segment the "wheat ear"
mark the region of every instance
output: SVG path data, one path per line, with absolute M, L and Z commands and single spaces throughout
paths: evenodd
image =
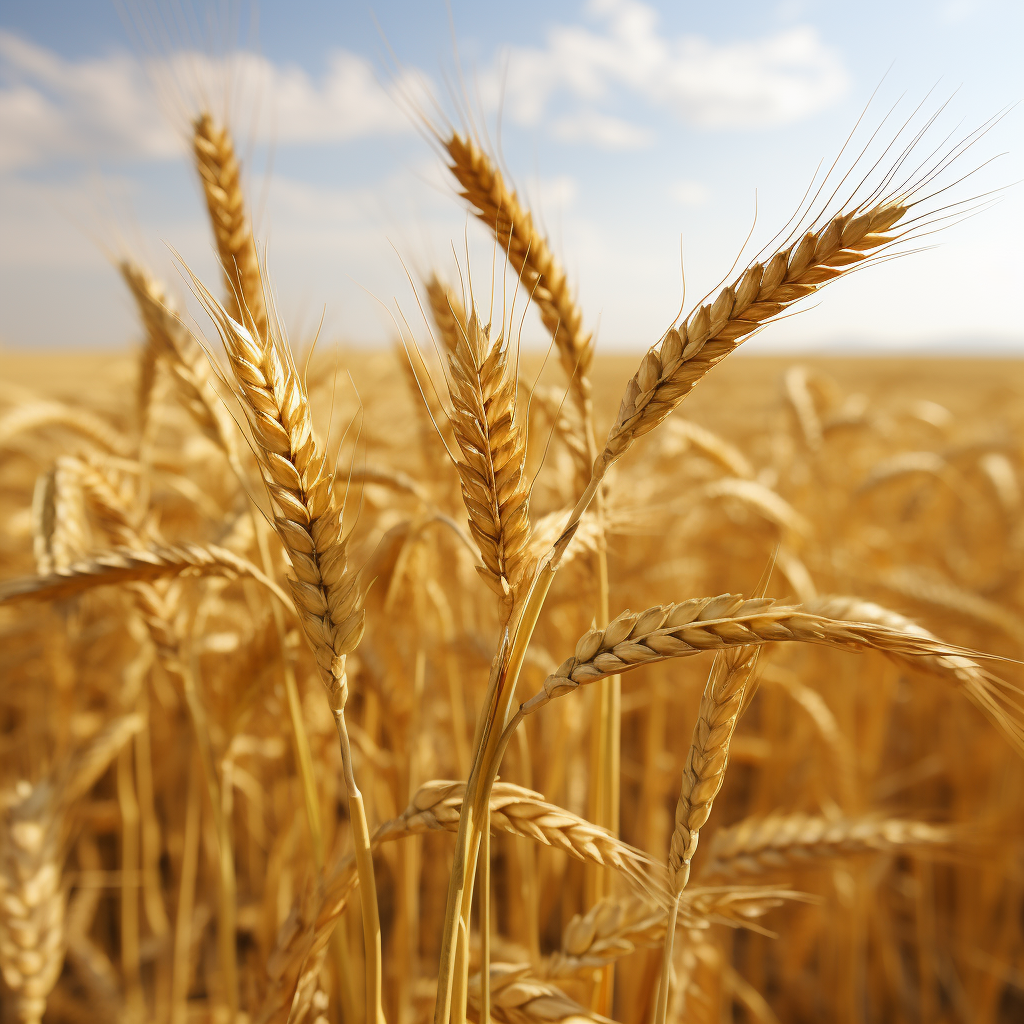
M 148 338 L 148 347 L 166 364 L 172 375 L 179 398 L 198 428 L 235 463 L 237 459 L 234 425 L 212 383 L 208 359 L 182 321 L 162 286 L 146 269 L 129 260 L 123 260 L 118 267 L 134 298 Z
M 78 595 L 99 586 L 143 582 L 181 577 L 217 576 L 254 579 L 268 589 L 289 609 L 295 610 L 291 599 L 278 585 L 248 560 L 226 549 L 215 546 L 184 543 L 143 548 L 120 548 L 93 554 L 51 574 L 0 582 L 0 605 L 21 600 L 59 600 Z
M 65 570 L 84 553 L 87 547 L 87 531 L 82 491 L 75 472 L 68 469 L 59 458 L 57 464 L 49 471 L 38 478 L 33 498 L 33 547 L 38 575 L 46 576 L 53 572 Z
M 462 458 L 457 464 L 471 532 L 479 547 L 483 563 L 477 572 L 504 603 L 510 604 L 533 562 L 530 552 L 529 489 L 525 473 L 526 435 L 517 418 L 515 365 L 509 358 L 508 341 L 502 329 L 492 341 L 490 325 L 483 325 L 475 308 L 457 338 L 456 346 L 449 351 L 449 392 L 453 408 L 451 420 Z
M 134 715 L 115 720 L 51 776 L 33 785 L 23 779 L 4 797 L 0 812 L 0 971 L 12 998 L 13 1018 L 24 1024 L 39 1024 L 45 1011 L 47 998 L 61 972 L 65 947 L 66 891 L 61 877 L 73 802 L 92 786 L 127 739 L 142 726 L 142 719 Z
M 732 738 L 759 652 L 758 647 L 741 647 L 730 651 L 713 668 L 703 694 L 683 772 L 668 860 L 670 882 L 674 899 L 668 915 L 662 961 L 662 972 L 655 1017 L 656 1024 L 664 1024 L 667 1015 L 674 939 L 681 897 L 689 880 L 691 861 L 697 849 L 700 830 L 709 818 L 714 801 L 724 781 Z
M 635 440 L 655 427 L 680 403 L 711 368 L 737 348 L 744 338 L 826 283 L 838 277 L 899 237 L 892 232 L 910 208 L 901 202 L 886 201 L 865 210 L 856 209 L 831 218 L 820 230 L 806 232 L 798 242 L 774 254 L 766 263 L 755 262 L 708 304 L 702 304 L 648 352 L 626 389 L 614 424 L 593 470 L 599 479 L 611 463 L 620 458 Z
M 709 856 L 700 873 L 701 878 L 725 879 L 810 863 L 814 861 L 873 851 L 882 852 L 947 847 L 955 840 L 951 828 L 910 820 L 869 816 L 832 820 L 818 816 L 793 814 L 750 818 L 716 832 L 710 846 Z
M 582 1006 L 551 982 L 535 978 L 530 964 L 497 963 L 491 963 L 489 972 L 490 992 L 490 1018 L 497 1024 L 611 1024 L 608 1018 Z M 468 1017 L 484 1024 L 481 976 L 477 973 L 469 980 L 468 995 Z
M 563 931 L 561 948 L 545 962 L 542 975 L 551 978 L 582 977 L 640 949 L 658 947 L 665 941 L 669 913 L 665 909 L 642 898 L 605 897 L 583 914 L 576 914 Z M 755 928 L 753 921 L 789 900 L 806 900 L 804 894 L 778 886 L 733 886 L 688 888 L 680 898 L 676 927 L 691 930 L 704 930 L 715 924 Z
M 656 867 L 648 856 L 624 843 L 608 831 L 544 799 L 543 795 L 516 785 L 497 782 L 492 788 L 490 800 L 491 832 L 529 837 L 542 844 L 560 849 L 576 859 L 618 870 L 640 888 L 664 900 L 664 884 Z M 382 840 L 387 839 L 391 828 L 405 835 L 438 830 L 457 832 L 467 783 L 460 781 L 436 780 L 421 786 L 403 815 L 378 831 Z
M 442 343 L 446 352 L 454 352 L 458 345 L 461 337 L 466 333 L 467 321 L 466 311 L 460 298 L 436 273 L 432 273 L 425 286 L 432 317 Z
M 232 138 L 226 126 L 217 123 L 209 112 L 202 112 L 193 123 L 193 150 L 196 166 L 203 189 L 226 285 L 225 306 L 234 320 L 252 327 L 260 338 L 266 335 L 268 321 L 258 257 L 241 182 L 241 173 Z
M 543 236 L 534 226 L 531 214 L 522 207 L 516 194 L 507 187 L 501 174 L 489 158 L 473 141 L 454 132 L 443 144 L 450 158 L 449 169 L 461 186 L 463 196 L 473 208 L 476 215 L 493 233 L 497 241 L 507 252 L 509 260 L 539 308 L 544 325 L 552 335 L 573 394 L 581 408 L 590 403 L 589 372 L 593 357 L 592 336 L 583 330 L 581 313 L 571 294 L 566 276 Z
M 722 786 L 728 764 L 730 744 L 755 666 L 758 650 L 741 647 L 727 653 L 721 664 L 713 668 L 704 692 L 683 772 L 680 794 L 675 808 L 675 827 L 670 841 L 669 874 L 674 893 L 681 893 L 689 879 L 691 860 L 697 848 L 700 830 L 709 818 L 714 800 Z
M 697 598 L 677 604 L 655 606 L 640 613 L 623 612 L 604 630 L 591 630 L 578 642 L 575 653 L 545 680 L 543 689 L 521 706 L 520 715 L 530 714 L 557 697 L 608 675 L 626 672 L 652 662 L 694 655 L 703 651 L 787 641 L 814 643 L 842 649 L 876 650 L 904 664 L 913 665 L 949 680 L 985 711 L 1018 748 L 1024 741 L 1020 707 L 1012 702 L 1003 683 L 985 671 L 960 648 L 944 643 L 925 631 L 858 619 L 840 620 L 823 614 L 840 608 L 817 602 L 811 606 L 781 604 L 769 599 L 746 600 L 736 595 L 722 595 L 712 598 Z

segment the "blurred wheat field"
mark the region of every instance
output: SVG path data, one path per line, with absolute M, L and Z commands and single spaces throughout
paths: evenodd
M 1021 1008 L 1020 759 L 964 698 L 877 655 L 779 647 L 733 742 L 732 767 L 709 826 L 716 832 L 755 816 L 805 814 L 828 821 L 913 819 L 942 827 L 941 843 L 819 847 L 754 856 L 733 879 L 816 894 L 822 903 L 781 906 L 752 919 L 780 938 L 714 925 L 692 933 L 684 951 L 694 993 L 686 1020 L 1013 1020 Z M 1023 367 L 1015 361 L 803 359 L 799 363 L 750 356 L 724 364 L 693 397 L 680 428 L 650 442 L 612 489 L 609 548 L 614 606 L 641 608 L 681 595 L 753 591 L 779 547 L 801 560 L 820 592 L 855 593 L 903 612 L 955 643 L 1017 659 L 1021 645 L 1019 500 Z M 51 607 L 4 608 L 3 768 L 6 785 L 50 774 L 112 719 L 141 710 L 148 722 L 76 808 L 62 884 L 70 888 L 66 964 L 49 1001 L 46 1020 L 125 1019 L 165 1016 L 181 952 L 176 939 L 187 928 L 188 1019 L 206 1019 L 221 1000 L 215 952 L 216 846 L 181 698 L 147 658 L 125 594 L 112 587 Z M 375 600 L 392 606 L 385 635 L 364 640 L 354 676 L 359 762 L 376 780 L 368 790 L 371 822 L 400 814 L 419 781 L 462 774 L 452 736 L 452 684 L 464 688 L 463 729 L 479 708 L 489 622 L 449 591 L 470 562 L 442 533 L 407 539 L 424 503 L 398 489 L 365 485 L 361 557 L 389 562 Z M 179 583 L 208 718 L 237 864 L 238 938 L 243 987 L 256 997 L 275 934 L 310 881 L 311 862 L 297 773 L 285 729 L 279 654 L 263 598 L 239 582 Z M 659 860 L 667 846 L 678 782 L 707 664 L 667 664 L 624 677 L 622 701 L 622 837 Z M 496 942 L 503 959 L 532 964 L 539 978 L 576 935 L 573 916 L 585 911 L 583 864 L 527 838 L 507 836 L 495 841 Z M 388 1009 L 399 1019 L 419 1019 L 429 1006 L 449 837 L 428 834 L 379 855 Z M 167 402 L 152 435 L 152 495 L 164 533 L 196 541 L 219 540 L 232 524 L 220 458 Z M 129 431 L 124 402 L 137 368 L 129 357 L 4 355 L 5 414 L 30 396 L 74 403 Z M 588 709 L 581 698 L 534 727 L 501 775 L 580 816 L 587 815 Z M 393 356 L 345 352 L 365 405 L 366 461 L 422 476 L 419 447 L 437 443 L 408 390 L 394 390 L 400 367 Z M 58 426 L 5 441 L 3 577 L 32 574 L 30 510 L 39 467 L 96 454 L 94 446 Z M 317 767 L 329 847 L 344 848 L 344 812 L 337 809 L 337 758 L 308 658 L 293 629 L 290 642 Z M 620 957 L 615 1017 L 644 1022 L 659 960 L 612 914 L 610 954 Z M 563 585 L 524 689 L 529 691 L 587 623 L 573 605 L 589 583 L 583 570 Z M 609 356 L 594 365 L 596 404 L 605 416 L 635 360 Z M 722 488 L 748 478 L 778 497 L 770 510 Z M 863 486 L 908 453 L 931 455 L 935 464 Z M 768 583 L 769 595 L 795 593 L 782 558 Z M 574 970 L 562 987 L 586 1004 L 586 968 Z M 802 379 L 811 406 L 798 413 L 790 391 Z M 358 956 L 358 921 L 347 911 L 350 956 Z M 326 406 L 333 386 L 324 378 L 312 396 Z M 398 526 L 402 543 L 393 551 L 380 539 Z M 327 964 L 324 991 L 337 984 Z
M 189 280 L 213 324 L 206 353 L 158 282 L 130 257 L 118 266 L 139 309 L 140 345 L 129 355 L 0 356 L 0 663 L 0 969 L 4 1015 L 14 1021 L 439 1023 L 820 1021 L 1013 1022 L 1024 1013 L 1022 762 L 1024 364 L 1009 360 L 725 358 L 748 336 L 848 269 L 888 251 L 933 172 L 894 187 L 889 174 L 837 210 L 826 207 L 674 326 L 643 356 L 598 356 L 557 259 L 489 158 L 455 131 L 435 139 L 470 208 L 497 241 L 553 339 L 553 359 L 518 352 L 514 326 L 483 323 L 490 298 L 422 282 L 435 343 L 327 353 L 288 344 L 252 236 L 230 135 L 205 113 L 194 120 L 194 157 L 225 276 L 221 286 Z

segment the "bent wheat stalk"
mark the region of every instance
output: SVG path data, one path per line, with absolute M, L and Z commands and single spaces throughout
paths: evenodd
M 126 458 L 134 455 L 134 445 L 121 433 L 99 416 L 84 408 L 68 406 L 60 402 L 48 400 L 39 400 L 15 407 L 0 418 L 0 448 L 4 447 L 21 434 L 49 427 L 60 427 L 85 439 L 103 451 Z
M 776 251 L 766 262 L 755 260 L 737 280 L 671 330 L 648 352 L 628 386 L 602 452 L 595 459 L 590 482 L 577 503 L 566 528 L 542 562 L 520 604 L 514 627 L 501 639 L 508 652 L 496 655 L 468 790 L 473 813 L 464 814 L 449 887 L 434 1022 L 448 1024 L 456 972 L 465 982 L 465 959 L 455 955 L 468 870 L 476 865 L 477 823 L 487 807 L 489 789 L 494 780 L 508 736 L 527 711 L 525 706 L 508 722 L 510 706 L 528 647 L 563 553 L 589 504 L 597 497 L 606 470 L 629 449 L 635 440 L 658 425 L 711 369 L 759 327 L 780 316 L 795 303 L 903 237 L 916 222 L 905 219 L 915 198 L 961 150 L 958 146 L 909 181 L 886 193 L 916 141 L 865 200 L 835 214 L 828 212 L 829 200 L 813 226 L 799 240 Z M 463 173 L 476 190 L 470 199 L 487 221 L 501 230 L 502 191 L 491 174 L 474 178 L 483 166 L 475 152 L 455 132 L 449 140 L 438 138 L 452 156 L 455 174 Z M 744 628 L 712 642 L 710 646 L 722 647 L 758 642 L 756 632 Z M 661 657 L 651 649 L 632 644 L 638 656 L 648 660 Z M 839 626 L 823 631 L 818 643 L 838 640 Z M 589 681 L 617 674 L 592 667 Z M 543 690 L 528 710 L 545 704 L 551 695 Z M 854 627 L 847 627 L 847 642 L 853 637 L 866 646 Z M 575 688 L 579 681 L 560 675 L 569 682 L 562 693 Z M 506 229 L 513 231 L 514 216 Z

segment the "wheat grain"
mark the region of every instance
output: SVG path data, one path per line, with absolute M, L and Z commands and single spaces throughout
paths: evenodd
M 45 1010 L 47 997 L 57 980 L 63 962 L 65 900 L 61 887 L 61 862 L 62 822 L 54 788 L 48 781 L 34 786 L 22 781 L 7 798 L 0 827 L 0 970 L 12 998 L 14 1017 L 25 1024 L 38 1024 Z
M 264 479 L 276 508 L 275 525 L 291 561 L 292 571 L 289 581 L 303 627 L 332 699 L 332 708 L 341 709 L 347 699 L 346 656 L 357 646 L 363 630 L 363 615 L 357 579 L 348 569 L 342 514 L 333 494 L 333 476 L 314 436 L 308 401 L 289 353 L 269 335 L 256 338 L 233 318 L 203 289 L 202 298 L 218 326 L 252 431 Z
M 839 621 L 874 624 L 905 636 L 918 638 L 923 646 L 908 663 L 939 676 L 949 678 L 1019 747 L 1024 740 L 1018 690 L 985 670 L 975 659 L 957 649 L 942 650 L 943 644 L 931 633 L 909 618 L 874 603 L 846 595 L 823 595 L 806 606 L 808 611 Z M 931 652 L 926 648 L 937 645 Z
M 460 338 L 466 334 L 468 322 L 465 309 L 461 300 L 451 288 L 434 273 L 428 280 L 425 287 L 433 320 L 444 348 L 448 353 L 454 353 L 458 347 Z
M 47 575 L 55 571 L 62 571 L 84 554 L 88 546 L 83 495 L 76 470 L 65 465 L 59 458 L 57 464 L 38 479 L 33 501 L 33 547 L 38 575 Z
M 76 800 L 89 790 L 125 742 L 142 724 L 138 716 L 127 716 L 111 723 L 54 774 L 34 784 L 22 779 L 0 802 L 0 971 L 12 999 L 14 1017 L 23 1024 L 39 1024 L 45 1011 L 47 999 L 60 973 L 64 958 L 66 895 L 61 875 L 69 825 L 68 815 Z
M 648 856 L 628 846 L 607 831 L 554 804 L 547 802 L 541 794 L 507 783 L 498 782 L 491 791 L 490 818 L 492 831 L 532 838 L 537 842 L 563 851 L 578 860 L 584 860 L 617 870 L 643 889 L 662 895 L 664 890 L 657 870 Z M 397 830 L 409 834 L 434 830 L 457 831 L 466 784 L 447 780 L 436 780 L 420 787 L 409 807 L 394 825 Z M 388 826 L 383 826 L 379 834 L 382 839 L 388 838 Z

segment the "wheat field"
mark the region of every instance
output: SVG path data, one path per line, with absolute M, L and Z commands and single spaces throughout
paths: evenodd
M 0 968 L 5 1019 L 36 1022 L 498 1022 L 1012 1022 L 1024 1014 L 1024 702 L 1022 698 L 1024 365 L 994 360 L 728 358 L 740 343 L 833 279 L 889 251 L 922 216 L 915 205 L 953 149 L 906 182 L 885 168 L 837 207 L 826 205 L 673 325 L 644 357 L 599 355 L 557 258 L 486 152 L 464 133 L 439 131 L 434 139 L 464 201 L 508 261 L 509 286 L 498 302 L 431 276 L 419 290 L 425 323 L 386 352 L 316 350 L 287 340 L 258 254 L 230 132 L 208 113 L 195 118 L 193 155 L 225 276 L 220 283 L 185 277 L 213 326 L 202 337 L 161 284 L 129 253 L 117 267 L 139 311 L 139 348 L 129 355 L 0 356 L 0 723 Z M 552 358 L 518 351 L 515 318 L 534 306 L 552 340 Z

